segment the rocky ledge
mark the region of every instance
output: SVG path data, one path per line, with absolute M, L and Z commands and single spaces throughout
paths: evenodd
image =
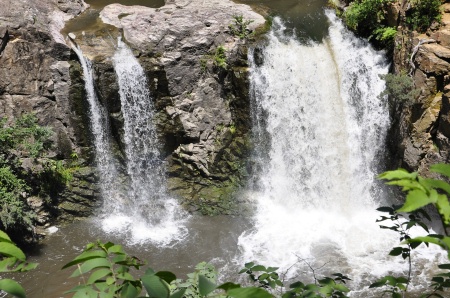
M 114 4 L 106 6 L 100 13 L 100 18 L 107 26 L 75 32 L 77 42 L 85 53 L 94 61 L 100 98 L 110 112 L 114 134 L 120 149 L 122 124 L 118 89 L 111 60 L 114 49 L 108 42 L 118 35 L 132 48 L 146 71 L 157 113 L 155 120 L 164 149 L 168 170 L 168 187 L 171 192 L 181 198 L 191 211 L 199 211 L 207 214 L 236 213 L 235 203 L 236 193 L 245 182 L 246 174 L 246 158 L 249 150 L 250 108 L 248 93 L 247 45 L 249 41 L 234 34 L 229 26 L 236 25 L 237 17 L 250 22 L 244 30 L 246 35 L 265 24 L 265 19 L 247 6 L 226 0 L 171 0 L 159 8 Z
M 50 127 L 53 132 L 52 139 L 53 147 L 43 160 L 35 160 L 28 166 L 22 165 L 32 172 L 29 180 L 33 181 L 32 190 L 23 198 L 37 215 L 35 233 L 39 234 L 44 228 L 49 226 L 57 218 L 72 219 L 77 216 L 86 214 L 95 204 L 96 190 L 94 172 L 94 168 L 90 167 L 90 145 L 85 116 L 80 111 L 84 113 L 83 102 L 72 91 L 78 84 L 82 84 L 71 66 L 73 64 L 70 49 L 66 44 L 60 32 L 66 21 L 80 14 L 88 7 L 82 0 L 48 0 L 32 1 L 20 0 L 16 1 L 0 0 L 0 117 L 7 117 L 10 121 L 25 113 L 35 113 L 41 125 Z M 47 157 L 59 161 L 71 160 L 76 156 L 80 157 L 71 171 L 73 178 L 68 186 L 51 193 L 41 193 L 44 182 L 39 180 L 38 170 Z
M 420 94 L 416 100 L 403 104 L 394 116 L 394 123 L 390 140 L 390 147 L 395 156 L 395 166 L 401 166 L 410 170 L 418 170 L 424 174 L 428 174 L 427 170 L 432 163 L 448 163 L 450 156 L 450 34 L 450 3 L 444 3 L 442 7 L 443 15 L 441 24 L 436 24 L 425 33 L 421 34 L 399 27 L 400 34 L 397 35 L 394 53 L 394 71 L 398 73 L 411 74 L 416 88 L 420 90 Z M 398 20 L 402 19 L 407 8 L 399 5 L 394 7 L 392 15 Z

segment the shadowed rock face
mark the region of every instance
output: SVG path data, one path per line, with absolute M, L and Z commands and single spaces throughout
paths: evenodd
M 37 227 L 47 227 L 55 216 L 69 219 L 80 214 L 86 215 L 95 204 L 95 178 L 87 160 L 90 159 L 88 133 L 84 116 L 83 99 L 83 85 L 79 80 L 79 74 L 70 66 L 73 64 L 70 49 L 64 42 L 59 32 L 65 21 L 81 13 L 86 7 L 83 1 L 58 1 L 54 0 L 32 1 L 18 1 L 0 0 L 0 117 L 6 117 L 11 120 L 24 113 L 35 113 L 39 120 L 39 124 L 51 127 L 54 133 L 52 139 L 54 145 L 48 157 L 62 160 L 69 159 L 74 151 L 80 157 L 78 167 L 70 186 L 53 194 L 50 199 L 40 197 L 32 191 L 29 198 L 25 198 L 38 214 Z M 39 160 L 37 164 L 25 165 L 33 172 L 37 168 L 41 168 Z M 32 186 L 36 191 L 41 187 L 40 182 L 34 178 L 37 184 Z
M 427 170 L 431 164 L 443 162 L 448 164 L 450 156 L 450 120 L 449 116 L 450 110 L 450 75 L 450 3 L 442 4 L 443 17 L 441 26 L 435 26 L 424 34 L 420 34 L 402 29 L 396 39 L 396 45 L 394 55 L 394 71 L 399 72 L 411 72 L 416 88 L 420 90 L 420 96 L 414 103 L 403 107 L 396 112 L 392 132 L 390 146 L 395 156 L 396 166 L 400 166 L 413 170 L 418 170 L 424 174 L 428 174 Z M 404 10 L 398 6 L 396 14 L 397 19 L 404 17 Z
M 244 182 L 246 173 L 245 164 L 249 143 L 250 120 L 247 73 L 247 43 L 231 34 L 229 25 L 234 23 L 234 16 L 242 15 L 245 20 L 254 20 L 249 26 L 249 31 L 265 24 L 264 18 L 245 5 L 236 4 L 230 1 L 194 0 L 189 1 L 167 1 L 165 6 L 157 9 L 139 6 L 109 5 L 99 13 L 102 21 L 119 29 L 127 43 L 133 48 L 147 74 L 149 84 L 157 111 L 156 122 L 168 165 L 169 189 L 183 199 L 194 210 L 200 210 L 205 213 L 234 213 L 232 200 L 238 189 Z M 113 67 L 109 58 L 115 49 L 108 43 L 119 31 L 106 26 L 93 32 L 86 28 L 84 36 L 77 32 L 77 41 L 84 53 L 94 60 L 98 77 L 96 82 L 101 100 L 109 109 L 112 119 L 113 132 L 122 149 L 122 120 Z M 215 54 L 218 47 L 224 47 L 227 67 L 218 67 Z M 99 41 L 102 34 L 108 42 Z

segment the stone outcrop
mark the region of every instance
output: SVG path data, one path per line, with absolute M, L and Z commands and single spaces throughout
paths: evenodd
M 82 95 L 84 86 L 79 81 L 80 77 L 71 68 L 73 61 L 70 49 L 65 43 L 60 33 L 65 21 L 81 13 L 88 6 L 81 0 L 72 1 L 66 0 L 18 1 L 0 0 L 0 117 L 6 117 L 11 121 L 23 113 L 35 113 L 41 125 L 50 127 L 53 132 L 52 138 L 53 146 L 46 158 L 65 160 L 78 156 L 77 167 L 72 169 L 74 178 L 69 186 L 61 193 L 49 193 L 42 197 L 32 193 L 27 202 L 38 214 L 38 224 L 45 227 L 58 215 L 65 214 L 67 219 L 78 214 L 72 210 L 77 203 L 81 207 L 94 204 L 92 200 L 96 191 L 93 175 L 93 168 L 88 167 L 90 156 L 88 131 L 84 126 L 86 109 L 80 107 L 83 103 Z M 37 181 L 36 189 L 42 188 L 41 181 Z
M 395 166 L 401 166 L 411 170 L 418 170 L 427 175 L 427 170 L 431 164 L 441 162 L 446 163 L 450 162 L 450 119 L 449 115 L 450 109 L 450 22 L 450 2 L 442 5 L 443 16 L 441 26 L 434 26 L 423 34 L 411 32 L 405 28 L 399 27 L 401 33 L 397 35 L 394 56 L 394 72 L 410 73 L 414 79 L 415 87 L 420 90 L 420 96 L 414 101 L 404 105 L 394 113 L 394 123 L 390 140 L 390 147 L 395 156 Z M 402 9 L 399 6 L 398 19 L 404 17 L 406 7 Z
M 265 23 L 265 19 L 251 10 L 247 5 L 236 4 L 230 1 L 206 0 L 166 1 L 166 5 L 157 9 L 145 7 L 113 4 L 106 7 L 99 13 L 103 22 L 118 28 L 125 41 L 133 48 L 146 72 L 157 111 L 156 122 L 167 160 L 169 190 L 181 197 L 191 210 L 201 210 L 204 214 L 233 213 L 232 197 L 244 182 L 246 173 L 245 160 L 249 147 L 250 112 L 248 95 L 246 42 L 231 34 L 229 27 L 234 21 L 234 16 L 242 15 L 245 20 L 253 20 L 248 29 L 253 30 Z M 109 57 L 113 54 L 114 48 L 92 40 L 90 36 L 97 38 L 107 29 L 110 36 L 115 36 L 120 32 L 105 26 L 92 32 L 87 28 L 80 32 L 74 32 L 77 41 L 84 53 L 94 60 L 98 76 L 97 83 L 101 101 L 108 107 L 116 137 L 120 144 L 121 116 L 113 70 Z M 225 57 L 219 57 L 216 51 L 220 47 L 224 49 Z M 227 66 L 219 66 L 217 59 L 225 58 Z

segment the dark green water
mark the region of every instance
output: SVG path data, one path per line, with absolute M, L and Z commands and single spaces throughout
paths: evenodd
M 294 31 L 300 38 L 305 40 L 312 39 L 316 41 L 321 41 L 326 36 L 328 29 L 328 23 L 323 8 L 327 6 L 328 0 L 235 0 L 235 2 L 247 4 L 252 6 L 267 7 L 271 15 L 281 17 L 285 22 L 288 31 Z

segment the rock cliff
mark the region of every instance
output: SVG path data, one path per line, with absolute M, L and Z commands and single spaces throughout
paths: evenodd
M 71 1 L 67 0 L 17 1 L 1 0 L 0 25 L 0 117 L 7 117 L 10 121 L 23 113 L 35 113 L 41 125 L 50 127 L 53 132 L 53 147 L 46 157 L 59 160 L 70 159 L 77 156 L 89 158 L 90 145 L 85 125 L 84 110 L 82 100 L 83 86 L 76 69 L 73 65 L 70 49 L 65 43 L 60 31 L 67 20 L 83 12 L 88 6 L 81 0 Z M 47 226 L 55 216 L 70 219 L 75 215 L 86 214 L 95 204 L 96 188 L 93 183 L 95 180 L 93 170 L 90 166 L 90 161 L 80 158 L 74 171 L 71 185 L 55 194 L 46 194 L 30 193 L 27 202 L 38 213 L 37 224 L 43 227 Z M 34 171 L 42 161 L 36 161 L 29 167 Z M 37 188 L 42 188 L 39 181 L 37 181 Z
M 401 105 L 394 113 L 394 122 L 392 127 L 389 147 L 394 154 L 395 166 L 401 166 L 410 170 L 418 170 L 426 175 L 429 165 L 440 162 L 448 163 L 450 155 L 450 120 L 449 116 L 450 108 L 450 3 L 443 3 L 442 8 L 443 13 L 441 25 L 435 24 L 425 34 L 410 31 L 400 25 L 395 44 L 393 70 L 397 73 L 408 73 L 412 76 L 416 88 L 420 90 L 420 96 L 413 101 Z M 408 7 L 397 6 L 392 10 L 393 19 L 400 23 Z
M 99 75 L 97 82 L 101 100 L 106 104 L 113 119 L 114 130 L 120 133 L 122 127 L 120 107 L 112 64 L 110 58 L 114 48 L 99 42 L 94 42 L 90 37 L 98 38 L 107 29 L 109 36 L 123 35 L 123 39 L 132 47 L 146 72 L 157 111 L 156 121 L 161 141 L 164 145 L 169 177 L 168 182 L 169 190 L 178 195 L 192 211 L 197 210 L 207 214 L 234 213 L 234 194 L 244 182 L 246 173 L 245 158 L 249 148 L 250 119 L 247 74 L 247 40 L 233 35 L 229 27 L 236 22 L 235 16 L 242 16 L 244 20 L 253 20 L 246 29 L 250 32 L 263 25 L 266 20 L 245 5 L 236 4 L 230 1 L 200 0 L 180 1 L 167 1 L 165 6 L 158 9 L 138 6 L 109 5 L 100 12 L 100 17 L 103 22 L 120 30 L 114 30 L 110 27 L 95 28 L 95 32 L 76 32 L 78 45 L 94 60 Z M 116 138 L 120 142 L 121 137 L 119 133 Z
M 101 12 L 90 10 L 83 0 L 1 1 L 2 11 L 0 15 L 0 117 L 15 118 L 24 113 L 34 112 L 42 125 L 51 127 L 54 133 L 52 139 L 54 146 L 46 158 L 68 161 L 78 157 L 72 169 L 73 180 L 50 199 L 34 193 L 29 194 L 28 203 L 38 214 L 37 225 L 47 227 L 55 218 L 64 219 L 90 215 L 96 206 L 100 205 L 93 155 L 82 72 L 79 62 L 67 43 L 66 34 L 72 31 L 84 54 L 94 62 L 96 89 L 100 100 L 109 112 L 113 136 L 119 150 L 123 150 L 122 118 L 118 88 L 111 58 L 114 53 L 116 39 L 119 35 L 129 44 L 145 69 L 157 111 L 156 123 L 166 158 L 169 190 L 182 199 L 190 210 L 211 214 L 237 212 L 233 201 L 234 195 L 245 182 L 246 172 L 245 159 L 249 151 L 250 110 L 248 97 L 247 39 L 234 35 L 229 25 L 238 25 L 237 15 L 252 21 L 244 27 L 244 36 L 265 24 L 264 18 L 246 6 L 226 0 L 167 0 L 163 8 L 153 8 L 115 4 L 105 7 Z M 80 25 L 85 16 L 95 19 L 94 24 Z

